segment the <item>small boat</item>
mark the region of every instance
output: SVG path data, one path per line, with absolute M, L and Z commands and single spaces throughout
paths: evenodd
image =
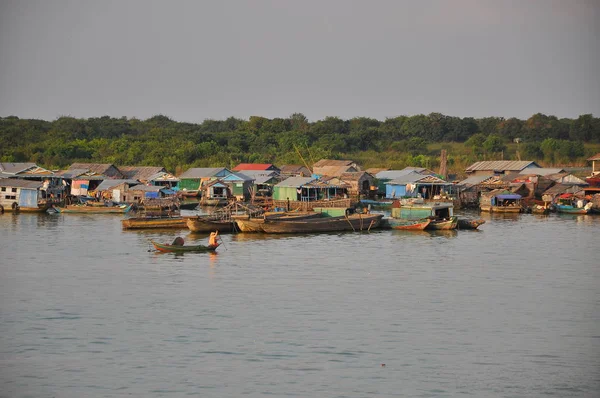
M 531 213 L 534 214 L 541 214 L 543 215 L 548 214 L 550 213 L 550 209 L 551 208 L 540 205 L 535 205 L 531 207 Z
M 427 230 L 453 230 L 457 228 L 458 222 L 458 217 L 454 216 L 447 219 L 431 219 L 430 223 L 426 227 Z
M 132 204 L 127 205 L 107 206 L 101 206 L 81 204 L 82 205 L 68 205 L 64 207 L 60 207 L 54 206 L 53 208 L 59 213 L 79 213 L 94 214 L 115 213 L 119 213 L 123 214 L 128 212 L 132 208 Z
M 219 245 L 218 243 L 215 245 L 210 246 L 204 245 L 188 245 L 188 246 L 181 244 L 163 244 L 151 241 L 155 249 L 160 252 L 167 253 L 174 253 L 197 252 L 214 252 Z M 183 240 L 180 241 L 183 242 Z
M 591 211 L 591 204 L 590 202 L 590 206 L 578 207 L 572 205 L 560 204 L 556 204 L 555 206 L 558 213 L 577 214 L 589 214 Z
M 482 195 L 480 199 L 480 210 L 485 212 L 496 213 L 518 213 L 522 212 L 522 207 L 521 202 L 522 196 L 506 190 L 498 189 Z
M 457 225 L 457 229 L 468 230 L 474 230 L 478 228 L 481 225 L 485 223 L 485 220 L 481 219 L 474 220 L 470 220 L 459 218 L 458 221 Z
M 276 219 L 272 220 L 266 219 L 261 227 L 263 233 L 305 233 L 326 232 L 349 231 L 368 231 L 378 227 L 384 214 L 358 214 L 351 214 L 347 216 L 316 218 L 290 221 L 291 220 L 280 220 Z
M 382 228 L 389 228 L 397 230 L 407 230 L 420 231 L 425 230 L 430 223 L 431 223 L 431 219 L 412 220 L 393 218 L 386 218 L 382 223 Z
M 187 224 L 186 222 L 188 217 L 135 217 L 121 220 L 123 229 L 144 229 L 167 228 L 187 228 Z
M 213 231 L 226 232 L 232 232 L 236 226 L 235 222 L 231 220 L 212 219 L 212 218 L 204 216 L 197 216 L 195 217 L 190 217 L 186 219 L 186 224 L 189 230 L 196 233 L 201 232 L 209 232 Z

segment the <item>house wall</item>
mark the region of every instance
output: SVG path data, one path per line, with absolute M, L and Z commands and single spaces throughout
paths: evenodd
M 273 199 L 278 200 L 287 200 L 289 197 L 289 200 L 297 200 L 297 192 L 295 187 L 274 187 L 273 198 Z
M 387 184 L 385 185 L 386 189 L 386 198 L 397 198 L 406 196 L 406 186 L 404 185 L 399 185 Z
M 199 190 L 201 181 L 201 179 L 189 179 L 185 178 L 187 179 L 181 179 L 179 183 L 179 189 L 182 190 Z

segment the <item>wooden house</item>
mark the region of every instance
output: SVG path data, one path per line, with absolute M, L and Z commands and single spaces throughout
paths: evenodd
M 229 184 L 227 184 L 219 179 L 215 179 L 207 182 L 202 185 L 202 193 L 200 203 L 201 205 L 212 206 L 223 205 L 227 204 L 232 195 Z
M 64 196 L 65 187 L 62 182 L 62 179 L 58 178 L 53 171 L 38 166 L 34 163 L 27 162 L 21 163 L 12 163 L 2 162 L 0 165 L 0 179 L 3 178 L 22 179 L 30 181 L 38 181 L 43 183 L 42 190 L 51 198 L 56 201 L 60 201 Z
M 587 159 L 587 161 L 591 161 L 592 163 L 592 172 L 590 176 L 586 177 L 586 182 L 591 186 L 600 187 L 600 153 L 597 154 Z
M 273 202 L 275 206 L 281 208 L 309 210 L 315 207 L 350 207 L 353 202 L 348 196 L 348 186 L 337 179 L 317 179 L 313 177 L 291 177 L 273 186 Z
M 376 197 L 377 189 L 377 185 L 376 180 L 374 176 L 364 171 L 358 172 L 352 172 L 342 173 L 339 178 L 342 182 L 347 184 L 349 186 L 348 191 L 348 195 L 359 196 L 364 196 L 368 198 Z
M 34 181 L 22 179 L 10 178 L 2 178 L 0 181 L 0 212 L 9 211 L 44 212 L 52 203 L 49 195 L 43 188 L 43 183 L 40 181 Z
M 251 178 L 253 182 L 251 189 L 251 197 L 271 197 L 273 192 L 273 186 L 282 181 L 282 179 L 279 173 L 275 171 L 247 170 L 239 173 L 246 175 Z
M 225 184 L 229 187 L 229 191 L 233 197 L 241 201 L 246 201 L 250 198 L 253 185 L 254 179 L 242 173 L 232 172 L 226 176 L 221 178 L 220 181 Z
M 178 177 L 180 179 L 179 186 L 179 190 L 183 192 L 190 192 L 195 194 L 199 194 L 203 190 L 203 186 L 213 181 L 229 175 L 231 171 L 223 167 L 217 168 L 190 168 Z
M 451 190 L 453 184 L 432 175 L 424 175 L 414 171 L 385 183 L 386 187 L 386 198 L 390 199 L 410 197 L 420 197 L 424 199 L 432 199 L 444 196 Z

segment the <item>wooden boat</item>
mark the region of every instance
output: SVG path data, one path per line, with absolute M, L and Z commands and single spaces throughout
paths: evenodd
M 246 216 L 238 217 L 234 217 L 238 229 L 242 232 L 263 232 L 262 226 L 266 220 L 293 221 L 298 221 L 316 218 L 320 218 L 321 214 L 316 212 L 298 213 L 292 213 L 282 212 L 278 214 L 276 213 L 267 214 L 263 217 L 250 217 Z
M 480 201 L 480 210 L 482 211 L 494 213 L 518 213 L 522 212 L 522 207 L 521 202 L 522 196 L 505 190 L 495 190 L 481 196 Z
M 412 220 L 392 218 L 386 218 L 383 222 L 382 228 L 389 228 L 397 230 L 405 230 L 420 231 L 425 230 L 431 221 L 430 219 Z
M 426 203 L 421 199 L 413 198 L 409 199 L 396 200 L 392 203 L 391 216 L 393 218 L 407 220 L 421 220 L 426 218 L 435 219 L 448 219 L 454 216 L 453 212 L 454 206 L 452 202 L 430 202 Z
M 261 227 L 263 232 L 268 233 L 306 233 L 325 232 L 348 231 L 367 231 L 378 227 L 384 214 L 352 214 L 347 216 L 316 218 L 301 220 L 265 220 Z
M 129 218 L 121 220 L 123 229 L 144 229 L 167 228 L 187 228 L 187 224 L 186 222 L 188 217 L 137 217 L 133 218 Z
M 151 241 L 155 249 L 160 252 L 169 253 L 174 253 L 197 252 L 214 252 L 219 245 L 212 246 L 202 245 L 186 245 L 163 244 Z
M 126 213 L 132 208 L 132 204 L 127 205 L 109 206 L 90 206 L 84 204 L 80 205 L 68 205 L 64 207 L 60 207 L 54 206 L 53 208 L 59 213 L 82 213 L 93 214 L 116 213 Z
M 457 228 L 458 222 L 458 217 L 454 216 L 447 219 L 431 219 L 430 223 L 426 227 L 426 229 L 431 230 L 452 230 Z
M 481 219 L 474 220 L 470 220 L 459 218 L 458 217 L 457 228 L 457 229 L 468 230 L 472 230 L 476 229 L 481 225 L 485 223 L 485 220 Z
M 550 208 L 548 207 L 543 206 L 539 205 L 535 205 L 531 207 L 531 213 L 534 214 L 549 214 L 550 212 Z
M 198 216 L 194 217 L 190 217 L 186 219 L 186 224 L 189 230 L 196 233 L 200 232 L 204 233 L 205 232 L 217 231 L 222 232 L 232 232 L 236 226 L 235 221 L 229 220 L 211 219 L 210 217 L 202 216 Z
M 561 204 L 557 204 L 555 205 L 557 212 L 561 213 L 574 214 L 589 214 L 591 210 L 591 206 L 578 207 L 571 205 Z

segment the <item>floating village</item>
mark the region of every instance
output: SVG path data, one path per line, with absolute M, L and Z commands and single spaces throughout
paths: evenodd
M 474 163 L 465 170 L 466 179 L 450 180 L 442 168 L 438 173 L 426 168 L 408 167 L 400 170 L 378 169 L 363 169 L 351 160 L 319 160 L 310 168 L 306 165 L 283 165 L 242 163 L 231 169 L 225 167 L 205 168 L 191 168 L 177 176 L 160 167 L 117 166 L 112 164 L 75 163 L 65 170 L 49 170 L 32 163 L 0 163 L 0 213 L 46 212 L 50 213 L 123 214 L 122 229 L 187 229 L 194 233 L 210 233 L 208 245 L 186 246 L 182 239 L 168 244 L 153 242 L 156 250 L 171 252 L 215 250 L 219 243 L 218 233 L 248 233 L 289 234 L 346 231 L 370 231 L 374 229 L 428 230 L 476 229 L 486 221 L 477 217 L 467 218 L 456 216 L 454 209 L 478 209 L 482 212 L 548 214 L 552 212 L 576 214 L 600 214 L 600 153 L 589 158 L 591 173 L 584 177 L 578 177 L 564 168 L 543 168 L 533 161 L 482 161 Z M 180 210 L 210 209 L 199 214 L 184 216 Z

